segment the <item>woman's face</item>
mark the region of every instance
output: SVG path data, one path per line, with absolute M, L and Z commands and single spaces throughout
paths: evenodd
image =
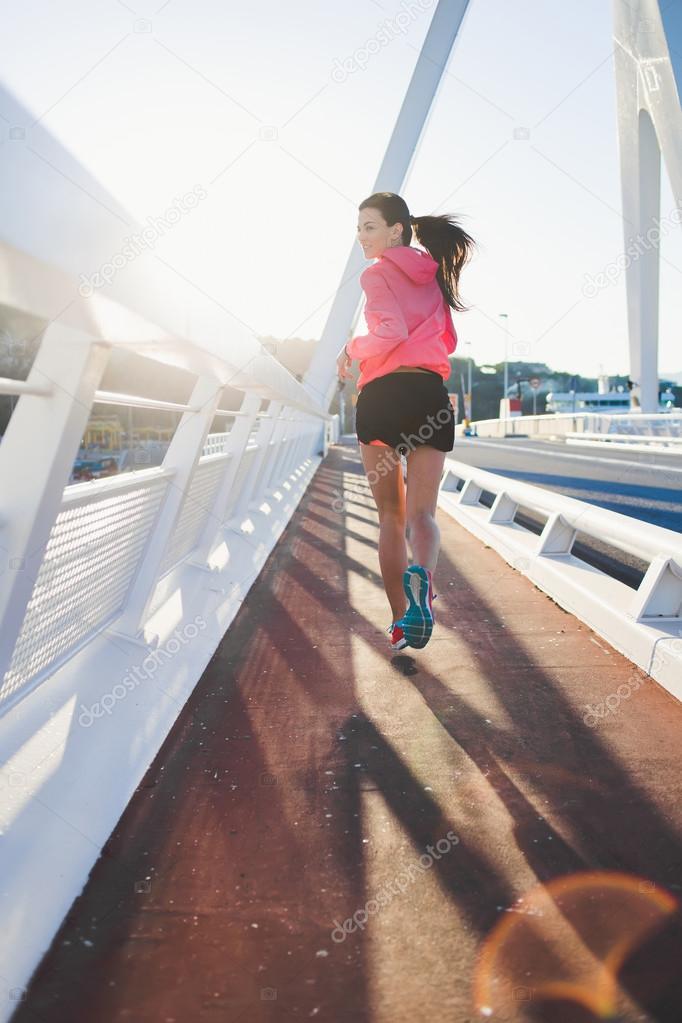
M 367 207 L 359 211 L 358 222 L 358 240 L 367 259 L 378 258 L 386 248 L 401 243 L 403 228 L 401 222 L 389 227 L 379 210 Z

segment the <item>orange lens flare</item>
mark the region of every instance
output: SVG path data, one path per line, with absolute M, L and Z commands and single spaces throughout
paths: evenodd
M 580 1003 L 600 1018 L 606 1019 L 616 1014 L 620 990 L 616 976 L 628 956 L 677 909 L 677 901 L 670 893 L 644 878 L 619 872 L 594 871 L 571 875 L 535 887 L 509 907 L 485 940 L 478 960 L 473 983 L 474 1005 L 484 1019 L 516 1012 L 522 1000 L 567 999 Z

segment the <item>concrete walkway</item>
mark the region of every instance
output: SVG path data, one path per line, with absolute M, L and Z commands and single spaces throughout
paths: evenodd
M 442 547 L 436 575 L 436 627 L 426 649 L 391 652 L 385 631 L 391 617 L 378 570 L 376 512 L 356 447 L 332 447 L 254 587 L 107 845 L 14 1016 L 15 1023 L 169 1023 L 316 1020 L 386 1023 L 493 1020 L 580 1023 L 607 1017 L 625 1022 L 682 1020 L 681 933 L 678 901 L 682 885 L 682 705 L 439 510 Z

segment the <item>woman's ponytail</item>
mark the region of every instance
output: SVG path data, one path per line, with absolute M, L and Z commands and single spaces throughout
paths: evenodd
M 473 239 L 456 221 L 450 214 L 440 214 L 410 218 L 417 240 L 438 264 L 436 278 L 449 306 L 457 311 L 464 312 L 467 308 L 460 301 L 458 288 L 461 271 L 473 253 L 475 243 Z

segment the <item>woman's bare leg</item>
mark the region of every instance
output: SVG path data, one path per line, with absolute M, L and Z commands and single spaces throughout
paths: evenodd
M 440 531 L 435 518 L 438 492 L 442 475 L 446 453 L 427 445 L 421 445 L 407 451 L 407 478 L 406 513 L 410 543 L 413 555 L 413 563 L 423 565 L 434 575 L 440 547 Z
M 408 606 L 402 583 L 403 574 L 407 566 L 406 521 L 406 508 L 405 489 L 400 456 L 393 448 L 376 446 L 360 443 L 361 454 L 370 487 L 378 510 L 380 534 L 378 551 L 380 568 L 394 622 L 401 618 Z

